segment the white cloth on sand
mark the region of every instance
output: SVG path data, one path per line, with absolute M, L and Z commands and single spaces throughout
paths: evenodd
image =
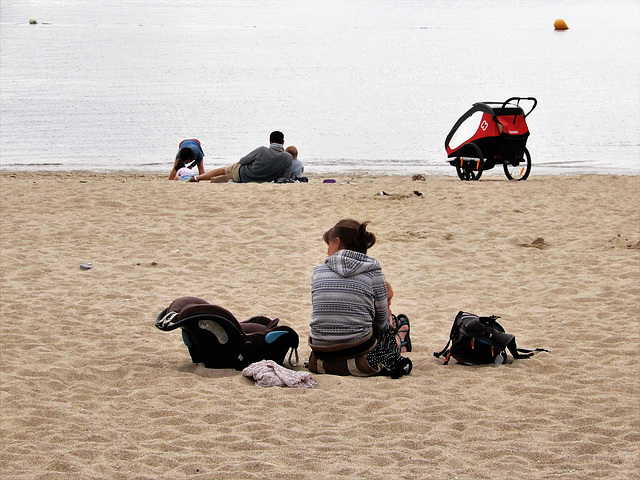
M 244 369 L 242 374 L 247 377 L 253 377 L 258 387 L 285 386 L 295 388 L 314 388 L 318 383 L 312 378 L 311 373 L 291 370 L 284 367 L 271 360 L 263 360 L 251 364 Z

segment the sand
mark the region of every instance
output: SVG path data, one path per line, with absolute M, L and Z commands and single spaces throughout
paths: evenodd
M 6 479 L 538 479 L 637 479 L 640 466 L 639 342 L 640 281 L 640 176 L 534 176 L 525 182 L 509 182 L 502 176 L 486 176 L 479 182 L 463 182 L 454 177 L 336 177 L 336 184 L 322 184 L 322 177 L 312 177 L 310 184 L 191 184 L 165 181 L 162 176 L 76 173 L 0 173 L 2 270 L 0 478 Z M 261 388 L 235 370 L 214 370 L 192 363 L 177 331 L 163 333 L 154 327 L 155 316 L 177 297 L 194 294 L 224 306 L 241 319 L 260 314 L 278 318 L 301 334 L 300 357 L 307 359 L 311 269 L 326 258 L 321 234 L 344 216 L 371 221 L 379 242 L 368 252 L 380 261 L 395 290 L 394 310 L 411 318 L 414 371 L 403 379 L 339 377 L 313 374 L 319 385 L 314 389 Z M 432 354 L 444 346 L 457 311 L 500 315 L 502 324 L 524 348 L 543 347 L 551 351 L 509 364 L 473 367 L 452 363 L 446 366 Z M 80 270 L 79 265 L 91 261 L 92 270 Z

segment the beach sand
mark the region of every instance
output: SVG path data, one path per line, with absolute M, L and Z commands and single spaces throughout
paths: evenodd
M 159 175 L 67 173 L 0 173 L 2 294 L 0 478 L 6 479 L 534 479 L 637 479 L 640 468 L 639 340 L 640 284 L 640 176 L 533 176 L 525 182 L 509 182 L 502 176 L 486 176 L 479 182 L 463 182 L 454 177 L 336 177 L 336 184 L 322 184 L 322 177 L 312 177 L 309 184 L 224 184 L 169 182 Z M 370 220 L 379 242 L 368 252 L 380 261 L 395 291 L 393 309 L 411 319 L 414 372 L 400 380 L 313 375 L 319 386 L 313 389 L 261 388 L 235 370 L 214 370 L 192 363 L 178 331 L 162 332 L 154 327 L 155 316 L 178 296 L 195 295 L 226 307 L 242 320 L 257 314 L 278 318 L 301 334 L 300 361 L 309 358 L 310 272 L 326 257 L 321 235 L 342 217 Z M 446 366 L 432 354 L 444 347 L 457 311 L 501 316 L 500 322 L 523 348 L 545 347 L 551 351 L 509 364 L 471 367 L 452 362 Z M 80 270 L 79 265 L 91 261 L 92 270 Z

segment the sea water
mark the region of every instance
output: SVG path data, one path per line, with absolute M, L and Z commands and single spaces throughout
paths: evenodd
M 425 173 L 456 174 L 446 160 L 444 140 L 458 118 L 477 101 L 502 101 L 512 96 L 537 97 L 538 107 L 526 118 L 531 132 L 527 145 L 533 161 L 533 173 L 640 173 L 640 3 L 636 0 L 531 1 L 513 0 L 66 0 L 3 0 L 0 6 L 0 168 L 4 170 L 72 170 L 168 172 L 181 139 L 199 138 L 205 151 L 206 169 L 233 163 L 257 146 L 267 144 L 271 130 L 283 130 L 287 144 L 297 145 L 308 172 Z M 570 29 L 556 32 L 552 24 L 562 17 Z

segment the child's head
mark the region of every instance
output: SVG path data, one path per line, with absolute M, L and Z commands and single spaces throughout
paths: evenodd
M 323 235 L 323 240 L 329 245 L 331 241 L 339 240 L 339 246 L 342 248 L 366 254 L 368 249 L 372 247 L 375 243 L 376 239 L 374 234 L 366 230 L 367 226 L 370 222 L 366 221 L 361 223 L 352 219 L 343 219 Z
M 176 156 L 176 158 L 174 164 L 174 169 L 177 171 L 186 166 L 183 160 Z
M 296 147 L 294 146 L 290 146 L 286 148 L 285 151 L 286 152 L 290 153 L 292 155 L 293 159 L 297 159 L 298 155 L 298 151 Z

